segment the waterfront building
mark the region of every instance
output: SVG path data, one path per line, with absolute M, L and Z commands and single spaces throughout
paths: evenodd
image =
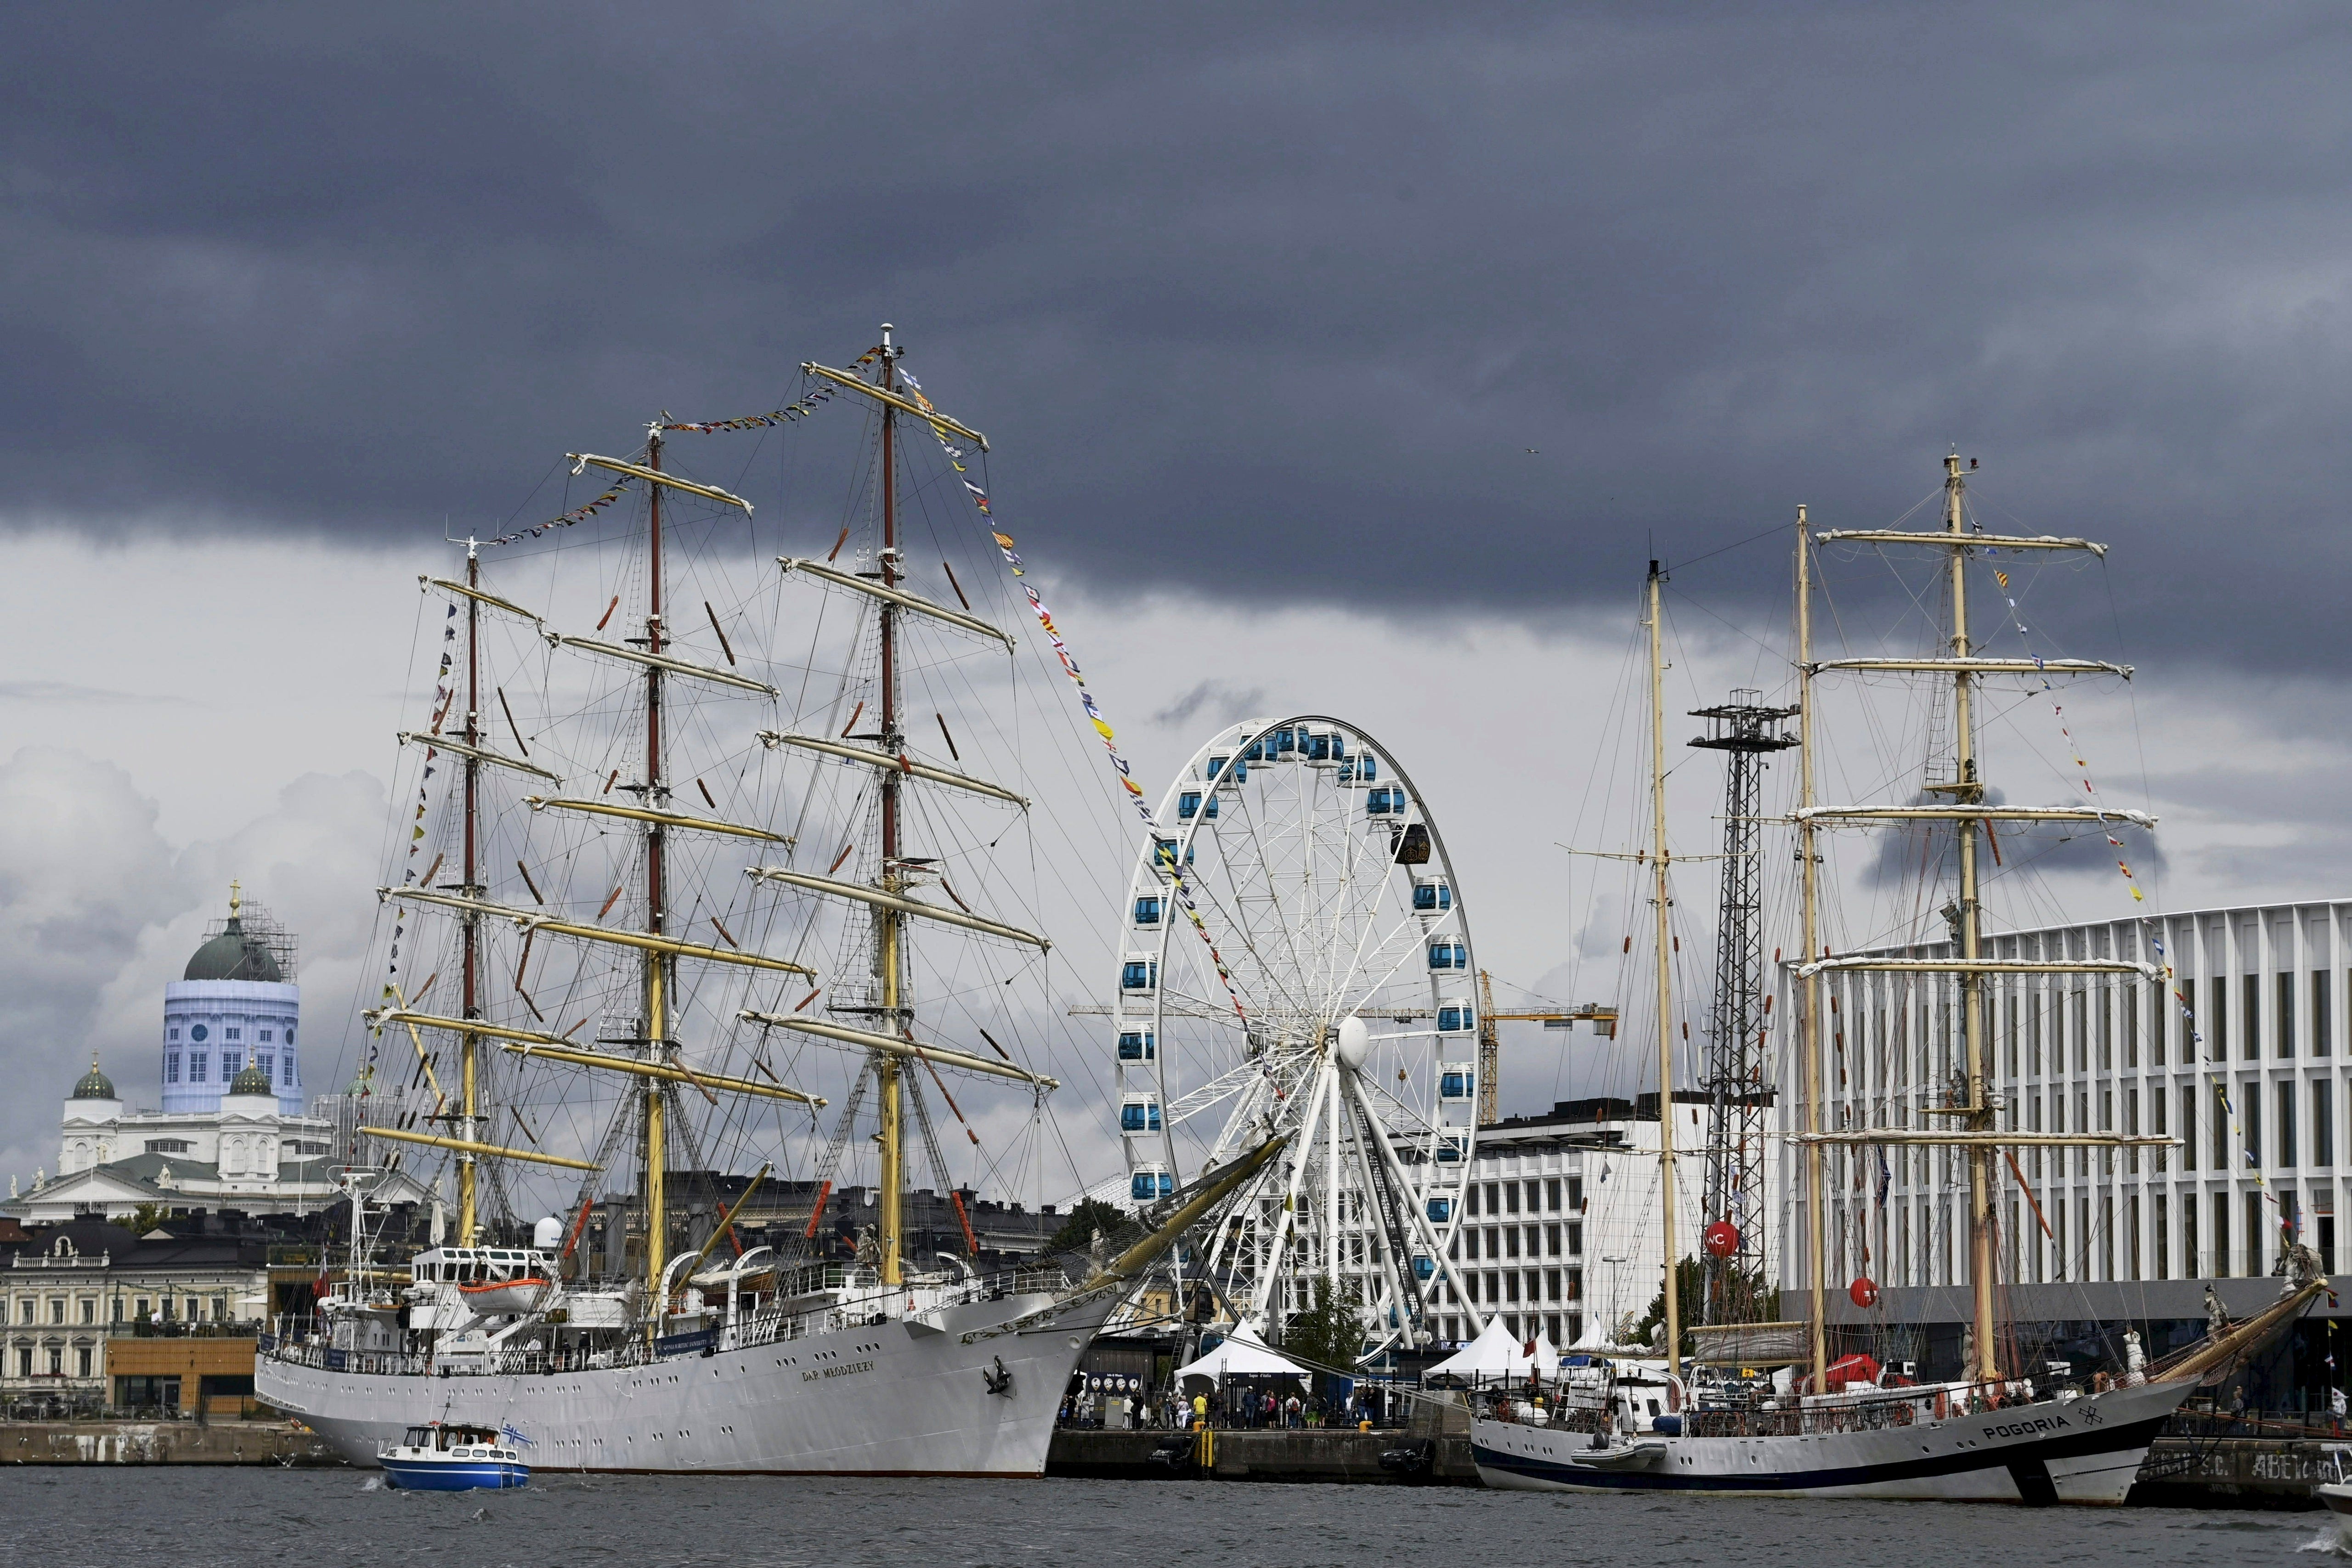
M 1561 1348 L 1612 1343 L 1632 1331 L 1661 1292 L 1664 1214 L 1657 1095 L 1649 1092 L 1635 1099 L 1600 1098 L 1558 1102 L 1548 1113 L 1504 1119 L 1478 1129 L 1463 1224 L 1450 1247 L 1450 1259 L 1488 1318 L 1499 1317 L 1515 1337 L 1544 1336 Z M 1700 1228 L 1707 1096 L 1686 1089 L 1675 1094 L 1678 1255 L 1696 1256 Z M 1441 1342 L 1466 1342 L 1474 1333 L 1453 1284 L 1441 1276 L 1434 1283 L 1433 1309 Z M 1696 1302 L 1684 1303 L 1685 1321 L 1700 1321 Z M 1778 1172 L 1778 1155 L 1767 1151 L 1767 1173 Z M 1768 1256 L 1778 1237 L 1766 1237 Z
M 2345 996 L 2352 988 L 2352 901 L 2330 900 L 2221 909 L 1996 933 L 1988 942 L 1992 958 L 2169 960 L 2179 994 L 2129 974 L 1995 976 L 1986 982 L 1985 1065 L 2004 1130 L 2157 1134 L 2179 1140 L 2173 1149 L 2019 1149 L 1995 1201 L 1998 1264 L 2014 1320 L 2068 1325 L 2042 1338 L 2097 1338 L 2100 1324 L 2147 1323 L 2163 1342 L 2205 1327 L 2205 1283 L 2226 1280 L 2214 1298 L 2234 1315 L 2273 1294 L 2288 1242 L 2310 1246 L 2330 1275 L 2342 1266 L 2338 1221 L 2352 1049 Z M 1965 1303 L 1966 1168 L 1948 1147 L 1831 1147 L 1825 1153 L 1825 1247 L 1833 1319 L 1863 1332 L 1874 1324 L 1901 1326 L 1930 1365 L 1957 1357 Z M 1934 1126 L 1936 1108 L 1956 1101 L 1966 1060 L 1948 976 L 1832 971 L 1823 975 L 1823 1116 L 1827 1128 Z M 1802 986 L 1782 965 L 1776 1058 L 1795 1085 Z M 1801 1215 L 1798 1162 L 1785 1163 L 1773 1185 L 1784 1226 Z M 1809 1289 L 1801 1248 L 1777 1248 L 1786 1291 Z M 1854 1307 L 1846 1293 L 1861 1279 L 1879 1288 L 1880 1305 Z M 1781 1130 L 1801 1126 L 1801 1096 L 1780 1100 Z M 1948 947 L 1925 944 L 1885 956 L 1945 957 Z
M 0 1268 L 0 1406 L 175 1406 L 201 1396 L 249 1394 L 251 1332 L 269 1310 L 270 1283 L 265 1242 L 232 1237 L 152 1235 L 146 1239 L 100 1219 L 83 1219 L 17 1240 Z M 108 1346 L 119 1338 L 245 1338 L 246 1385 L 180 1386 L 178 1372 L 138 1371 L 124 1375 L 152 1380 L 120 1389 L 112 1385 Z M 163 1362 L 195 1365 L 197 1378 L 224 1376 L 219 1355 L 163 1357 Z M 142 1368 L 157 1357 L 133 1357 Z M 152 1381 L 168 1374 L 172 1386 Z

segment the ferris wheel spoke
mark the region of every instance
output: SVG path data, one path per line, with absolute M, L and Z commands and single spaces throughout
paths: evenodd
M 1237 953 L 1227 958 L 1228 970 L 1233 970 L 1235 957 L 1244 954 L 1253 962 L 1250 966 L 1257 983 L 1252 989 L 1263 999 L 1266 1011 L 1278 1002 L 1296 1006 L 1299 998 L 1286 994 L 1289 989 L 1283 982 L 1281 965 L 1269 962 L 1245 913 L 1249 900 L 1237 890 L 1234 904 L 1229 908 L 1213 889 L 1207 889 L 1213 908 L 1241 943 Z M 1237 979 L 1243 972 L 1234 970 Z M 1244 994 L 1245 1005 L 1250 995 Z
M 1265 874 L 1265 891 L 1276 917 L 1276 931 L 1288 947 L 1284 958 L 1291 973 L 1303 975 L 1305 972 L 1296 943 L 1293 922 L 1285 917 L 1282 894 L 1287 866 L 1268 854 L 1264 833 L 1254 810 L 1245 814 L 1257 856 L 1258 866 Z M 1297 797 L 1295 778 L 1290 800 L 1295 807 Z M 1237 902 L 1241 901 L 1237 889 Z
M 1232 1097 L 1247 1089 L 1260 1077 L 1253 1065 L 1246 1064 L 1227 1070 L 1223 1075 L 1172 1100 L 1164 1113 L 1171 1124 L 1181 1124 Z

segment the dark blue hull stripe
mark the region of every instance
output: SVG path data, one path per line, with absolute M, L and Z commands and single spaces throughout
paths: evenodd
M 2161 1417 L 2137 1424 L 2056 1436 L 2030 1442 L 1874 1464 L 1797 1472 L 1686 1474 L 1659 1472 L 1613 1472 L 1505 1453 L 1474 1442 L 1473 1456 L 1479 1467 L 1534 1480 L 1592 1489 L 1679 1491 L 1796 1491 L 1874 1485 L 1987 1470 L 2004 1470 L 2015 1465 L 2145 1449 L 2154 1441 L 2165 1421 Z

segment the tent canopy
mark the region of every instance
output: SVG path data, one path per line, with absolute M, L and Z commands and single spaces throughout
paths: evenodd
M 1491 1320 L 1478 1337 L 1453 1356 L 1426 1370 L 1425 1377 L 1454 1376 L 1464 1378 L 1525 1378 L 1533 1371 L 1536 1375 L 1548 1377 L 1555 1375 L 1559 1355 L 1548 1339 L 1537 1337 L 1534 1356 L 1528 1355 L 1524 1342 L 1511 1333 L 1499 1318 Z
M 1207 1378 L 1221 1385 L 1228 1376 L 1287 1376 L 1307 1379 L 1307 1373 L 1269 1348 L 1245 1322 L 1236 1327 L 1223 1342 L 1197 1360 L 1179 1369 L 1175 1375 L 1179 1384 L 1192 1378 Z

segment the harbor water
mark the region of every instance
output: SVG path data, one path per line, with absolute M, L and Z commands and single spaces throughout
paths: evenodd
M 385 1489 L 373 1471 L 131 1468 L 0 1470 L 10 1529 L 0 1534 L 0 1568 L 244 1568 L 255 1561 L 434 1568 L 536 1563 L 637 1568 L 851 1568 L 866 1564 L 1283 1564 L 1424 1563 L 1453 1568 L 1521 1568 L 1532 1562 L 1605 1563 L 1619 1568 L 1724 1561 L 1818 1568 L 1824 1561 L 1949 1568 L 1957 1562 L 2091 1564 L 2195 1563 L 2200 1568 L 2330 1562 L 2333 1533 L 2325 1514 L 2141 1509 L 2042 1510 L 1968 1505 L 1568 1498 L 1450 1489 L 1063 1480 L 1008 1482 L 539 1476 L 521 1492 L 415 1495 Z

